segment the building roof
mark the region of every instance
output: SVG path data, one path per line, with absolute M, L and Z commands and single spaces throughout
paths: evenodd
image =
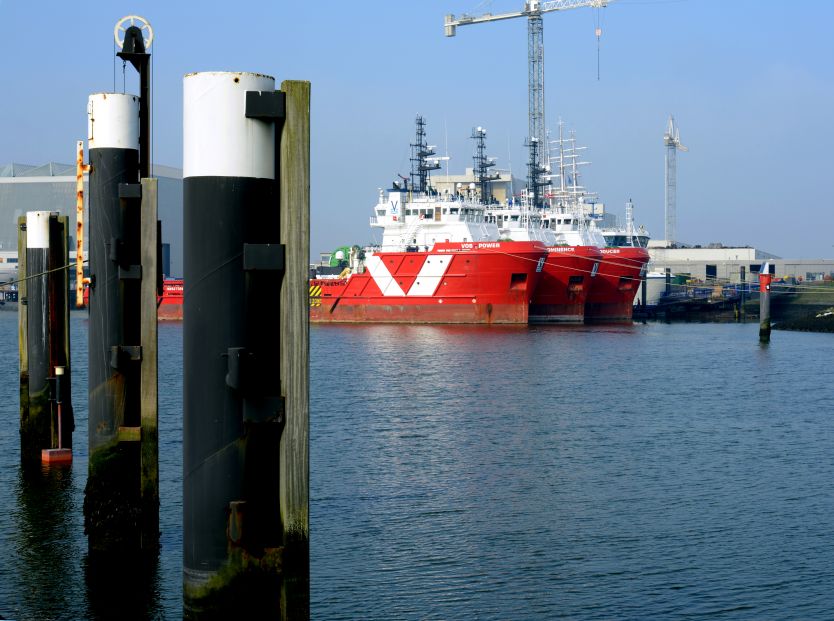
M 54 176 L 75 176 L 75 165 L 57 163 L 53 161 L 39 166 L 12 162 L 8 164 L 0 166 L 0 177 L 31 177 Z
M 43 177 L 76 177 L 76 165 L 51 162 L 40 165 L 35 165 L 13 162 L 0 166 L 0 178 L 20 178 Z M 154 164 L 152 167 L 154 176 L 178 179 L 182 179 L 182 170 L 174 167 Z

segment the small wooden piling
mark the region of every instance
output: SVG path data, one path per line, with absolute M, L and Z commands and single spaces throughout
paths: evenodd
M 281 242 L 285 247 L 286 269 L 281 292 L 281 384 L 285 401 L 286 421 L 280 444 L 280 502 L 284 544 L 284 556 L 282 590 L 282 615 L 284 619 L 309 619 L 309 322 L 308 277 L 310 220 L 310 81 L 284 81 L 280 86 L 286 97 L 286 117 L 280 143 L 280 193 Z
M 21 463 L 34 462 L 32 455 L 43 448 L 37 438 L 40 434 L 34 431 L 29 410 L 29 380 L 28 357 L 28 315 L 27 311 L 28 300 L 26 248 L 26 217 L 22 216 L 18 218 L 18 302 L 18 333 L 20 369 L 19 395 L 20 405 L 20 421 Z
M 59 458 L 46 452 L 62 447 L 71 450 L 74 427 L 70 385 L 70 358 L 67 269 L 68 265 L 68 217 L 37 211 L 42 215 L 45 232 L 45 245 L 30 250 L 26 216 L 18 218 L 19 294 L 18 318 L 20 369 L 20 421 L 21 463 L 25 466 L 41 463 L 42 459 L 49 463 L 68 463 L 72 455 L 64 451 Z M 58 366 L 62 369 L 63 381 L 57 382 L 55 378 Z M 60 388 L 60 394 L 56 394 L 51 385 Z
M 142 550 L 152 550 L 159 544 L 159 482 L 158 459 L 158 364 L 157 349 L 158 341 L 157 296 L 158 248 L 159 240 L 157 214 L 158 181 L 155 177 L 141 180 L 142 195 L 141 199 L 140 254 L 143 276 L 140 287 L 140 323 L 142 360 L 140 372 L 140 447 L 141 543 Z

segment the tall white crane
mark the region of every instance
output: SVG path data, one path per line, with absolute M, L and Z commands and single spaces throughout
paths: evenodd
M 680 142 L 679 130 L 674 121 L 674 117 L 670 115 L 666 132 L 663 138 L 666 149 L 665 165 L 665 238 L 667 246 L 673 246 L 676 241 L 676 154 L 678 150 L 685 152 L 689 150 Z
M 524 17 L 528 18 L 528 79 L 529 83 L 528 104 L 529 116 L 528 120 L 529 128 L 528 142 L 532 152 L 536 152 L 534 169 L 548 170 L 547 139 L 545 125 L 543 34 L 542 13 L 585 7 L 602 8 L 615 0 L 554 0 L 550 1 L 526 0 L 522 11 L 499 14 L 494 15 L 490 13 L 477 16 L 464 14 L 458 17 L 450 14 L 445 16 L 445 33 L 447 37 L 455 36 L 457 27 L 474 24 Z M 528 185 L 536 183 L 536 179 L 528 180 Z

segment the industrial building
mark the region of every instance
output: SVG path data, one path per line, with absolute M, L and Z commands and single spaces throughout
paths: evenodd
M 770 271 L 778 278 L 795 278 L 805 281 L 822 280 L 834 276 L 834 259 L 784 259 L 775 255 L 750 247 L 726 247 L 719 243 L 715 243 L 704 246 L 685 246 L 665 247 L 665 240 L 649 241 L 650 270 L 663 272 L 668 267 L 672 274 L 687 275 L 694 279 L 705 281 L 724 281 L 737 284 L 743 278 L 748 281 L 759 272 L 763 263 L 767 261 L 770 265 Z
M 7 282 L 12 279 L 16 268 L 18 247 L 17 220 L 28 211 L 49 211 L 56 212 L 69 217 L 69 230 L 74 233 L 76 221 L 76 164 L 51 163 L 37 166 L 14 163 L 0 166 L 0 281 Z M 153 165 L 152 175 L 158 179 L 158 212 L 162 225 L 162 242 L 170 247 L 170 275 L 182 275 L 182 244 L 183 230 L 182 201 L 182 170 L 166 166 Z M 85 200 L 85 218 L 89 219 L 87 195 L 87 174 L 84 178 Z M 69 242 L 74 257 L 75 243 L 74 236 Z

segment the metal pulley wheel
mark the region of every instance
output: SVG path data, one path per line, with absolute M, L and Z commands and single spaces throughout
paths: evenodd
M 128 15 L 117 22 L 114 29 L 114 36 L 116 44 L 122 50 L 124 43 L 124 36 L 127 29 L 132 26 L 138 27 L 142 33 L 145 49 L 146 50 L 150 49 L 153 39 L 153 31 L 149 22 L 143 17 L 136 15 Z

